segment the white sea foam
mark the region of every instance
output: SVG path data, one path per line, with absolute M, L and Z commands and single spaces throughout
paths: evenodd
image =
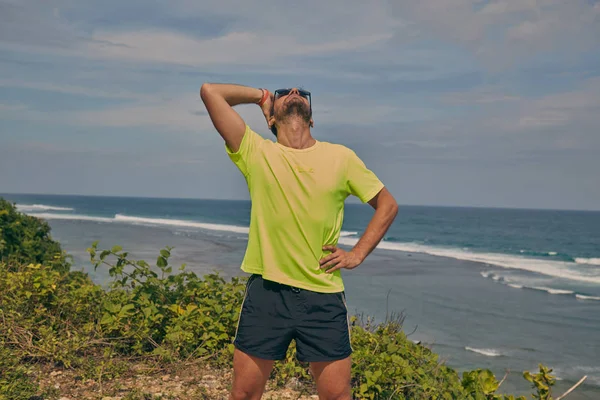
M 83 221 L 106 222 L 114 222 L 114 218 L 98 217 L 90 216 L 86 215 L 68 214 L 46 213 L 31 213 L 30 216 L 31 216 L 48 220 L 78 220 Z
M 386 242 L 379 243 L 377 249 L 396 250 L 407 252 L 422 253 L 438 256 L 453 258 L 461 260 L 477 262 L 509 269 L 518 269 L 533 272 L 544 275 L 565 279 L 591 283 L 600 284 L 600 275 L 591 275 L 577 269 L 577 264 L 570 262 L 544 260 L 504 254 L 492 253 L 480 253 L 465 251 L 458 249 L 429 246 L 413 243 Z M 346 245 L 351 246 L 355 245 L 358 240 L 354 238 L 341 238 L 339 242 Z
M 575 293 L 575 292 L 570 290 L 556 289 L 545 287 L 531 286 L 533 287 L 524 286 L 524 288 L 526 288 L 535 290 L 544 291 L 550 294 L 565 295 L 571 295 Z
M 590 296 L 578 294 L 576 294 L 576 298 L 578 299 L 585 300 L 591 300 L 600 301 L 600 297 L 596 296 Z
M 74 208 L 53 206 L 40 204 L 34 204 L 30 205 L 26 204 L 17 204 L 17 209 L 20 211 L 25 212 L 52 211 L 72 211 L 75 209 L 72 209 Z
M 181 227 L 197 228 L 209 230 L 224 231 L 239 233 L 248 233 L 250 228 L 241 226 L 223 224 L 207 223 L 185 220 L 157 218 L 136 217 L 119 214 L 116 214 L 114 220 L 117 222 L 137 224 L 160 225 L 176 226 Z
M 523 289 L 523 286 L 522 285 L 514 284 L 508 284 L 508 286 L 516 289 Z
M 557 255 L 557 252 L 552 251 L 547 253 L 547 254 L 551 256 L 553 256 Z
M 600 258 L 575 258 L 575 262 L 578 264 L 579 264 L 600 265 Z
M 340 237 L 353 236 L 357 235 L 359 233 L 355 231 L 341 231 L 340 233 Z
M 496 357 L 504 355 L 499 351 L 495 349 L 481 349 L 470 347 L 467 346 L 466 348 L 465 346 L 465 350 L 477 353 L 485 356 L 492 357 Z
M 85 215 L 49 213 L 31 213 L 29 215 L 45 219 L 54 220 L 75 220 L 99 222 L 112 223 L 124 223 L 144 225 L 162 225 L 205 229 L 210 230 L 235 232 L 236 233 L 248 233 L 249 229 L 245 227 L 221 224 L 203 223 L 199 222 L 173 219 L 149 218 L 128 216 L 117 214 L 113 218 L 103 217 L 97 217 Z
M 556 295 L 573 295 L 576 293 L 575 292 L 571 290 L 561 289 L 557 289 L 540 286 L 529 286 L 509 283 L 508 286 L 517 289 L 528 289 L 532 290 L 543 291 L 549 294 Z

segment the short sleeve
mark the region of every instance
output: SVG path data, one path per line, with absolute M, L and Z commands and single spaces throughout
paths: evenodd
M 363 203 L 367 203 L 369 201 L 383 189 L 384 185 L 372 171 L 368 169 L 362 160 L 358 157 L 354 151 L 350 150 L 347 159 L 347 171 L 346 183 L 348 193 L 358 197 Z
M 265 139 L 260 136 L 246 125 L 246 129 L 239 148 L 237 152 L 233 152 L 225 143 L 225 148 L 228 155 L 232 161 L 244 175 L 246 177 L 249 175 L 252 165 L 255 161 L 261 145 Z

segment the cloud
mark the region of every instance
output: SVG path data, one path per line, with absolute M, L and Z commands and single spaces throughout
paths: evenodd
M 527 128 L 566 127 L 572 123 L 581 126 L 600 126 L 600 78 L 592 78 L 581 81 L 580 88 L 576 90 L 548 95 L 530 102 L 523 102 L 520 115 L 518 122 L 519 127 Z M 581 133 L 572 133 L 580 136 Z
M 268 36 L 250 32 L 235 32 L 217 38 L 205 39 L 197 39 L 174 32 L 140 31 L 123 33 L 100 32 L 93 34 L 94 41 L 89 43 L 86 53 L 91 57 L 188 65 L 193 66 L 233 64 L 247 64 L 262 65 L 283 60 L 287 57 L 306 56 L 353 51 L 368 47 L 391 38 L 393 35 L 383 33 L 337 40 L 323 41 L 319 43 L 302 43 L 293 37 L 281 35 Z
M 484 3 L 472 0 L 448 0 L 443 2 L 435 0 L 422 0 L 417 2 L 404 1 L 395 3 L 395 14 L 413 22 L 411 26 L 419 32 L 418 37 L 432 37 L 445 42 L 453 42 L 466 47 L 490 70 L 505 69 L 531 60 L 537 55 L 554 50 L 559 50 L 575 55 L 596 45 L 596 40 L 600 35 L 600 6 L 585 0 L 577 0 L 566 2 L 558 0 L 529 0 L 525 1 L 499 0 Z
M 27 105 L 20 103 L 6 104 L 0 103 L 0 112 L 22 112 L 27 110 L 28 109 Z
M 506 89 L 498 86 L 480 86 L 473 90 L 467 92 L 463 91 L 459 92 L 453 92 L 442 94 L 441 97 L 442 102 L 452 105 L 467 104 L 477 104 L 475 105 L 506 102 L 512 102 L 520 100 L 520 96 L 512 94 L 506 92 Z
M 292 7 L 278 7 L 276 2 L 259 7 L 255 5 L 241 5 L 237 2 L 203 2 L 173 1 L 165 8 L 159 4 L 149 9 L 146 3 L 132 1 L 130 8 L 153 20 L 160 14 L 173 16 L 173 22 L 168 29 L 158 29 L 154 26 L 139 28 L 137 16 L 131 25 L 125 17 L 120 27 L 110 25 L 106 28 L 94 22 L 102 18 L 84 9 L 73 13 L 88 20 L 72 21 L 56 7 L 37 7 L 32 1 L 21 4 L 11 3 L 5 6 L 8 11 L 1 19 L 0 46 L 12 50 L 123 61 L 137 61 L 198 66 L 221 64 L 249 65 L 276 63 L 280 65 L 294 65 L 285 57 L 330 55 L 374 46 L 392 37 L 396 22 L 387 16 L 382 2 L 375 2 L 367 5 L 355 1 L 353 12 L 340 12 L 333 2 L 326 6 L 314 1 L 316 9 L 311 10 L 308 3 L 299 10 Z M 200 37 L 189 31 L 177 30 L 177 18 L 186 20 L 198 16 L 198 27 L 213 16 L 230 21 L 226 31 Z M 108 1 L 102 11 L 106 14 L 123 7 L 119 4 Z M 287 21 L 306 21 L 300 24 L 291 24 Z M 339 3 L 340 7 L 348 8 L 348 3 Z M 83 6 L 71 5 L 79 10 Z M 43 25 L 34 24 L 38 19 Z
M 479 87 L 471 91 L 455 92 L 440 95 L 440 100 L 442 104 L 459 107 L 475 107 L 466 113 L 466 117 L 486 127 L 486 132 L 494 132 L 494 134 L 506 136 L 533 130 L 547 130 L 551 128 L 562 129 L 571 126 L 577 126 L 584 129 L 580 132 L 572 134 L 595 136 L 595 133 L 586 130 L 594 124 L 600 124 L 600 77 L 581 78 L 572 90 L 539 95 L 535 96 L 531 95 L 515 94 L 514 89 L 510 89 L 500 86 Z
M 110 91 L 99 88 L 83 87 L 75 85 L 65 84 L 58 84 L 47 82 L 39 82 L 14 79 L 0 79 L 0 87 L 22 88 L 78 95 L 90 97 L 138 100 L 149 99 L 149 96 L 120 89 L 114 91 Z
M 80 126 L 113 128 L 140 127 L 152 127 L 164 130 L 170 130 L 190 132 L 196 132 L 202 129 L 210 129 L 212 125 L 207 115 L 202 112 L 199 96 L 185 95 L 174 99 L 149 101 L 141 101 L 129 104 L 107 107 L 99 109 L 80 111 L 65 111 L 52 112 L 42 111 L 20 104 L 5 104 L 0 110 L 5 120 L 24 120 L 32 122 L 56 124 L 66 126 Z

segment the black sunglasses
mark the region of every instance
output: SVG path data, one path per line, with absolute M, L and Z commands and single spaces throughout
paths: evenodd
M 293 88 L 287 88 L 285 89 L 278 89 L 274 91 L 274 99 L 276 100 L 278 97 L 285 96 L 289 95 Z M 303 89 L 298 89 L 298 91 L 299 95 L 307 99 L 308 100 L 310 105 L 312 106 L 311 99 L 311 92 Z

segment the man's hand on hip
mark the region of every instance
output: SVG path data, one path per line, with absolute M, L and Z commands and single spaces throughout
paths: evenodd
M 323 250 L 333 252 L 320 260 L 320 269 L 326 269 L 326 273 L 331 273 L 336 270 L 343 268 L 348 269 L 353 269 L 360 265 L 363 260 L 358 254 L 353 251 L 347 251 L 335 246 L 323 246 Z

